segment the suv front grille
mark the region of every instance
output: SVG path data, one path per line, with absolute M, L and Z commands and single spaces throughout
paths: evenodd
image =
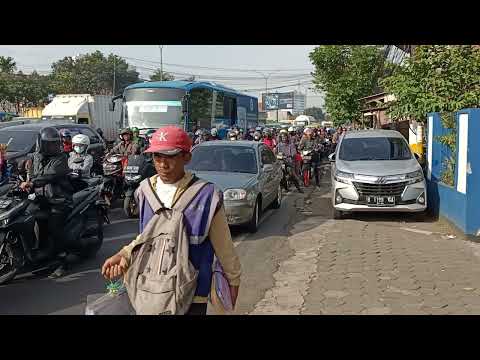
M 357 191 L 360 196 L 401 196 L 406 186 L 406 182 L 402 182 L 386 184 L 373 184 L 369 183 L 353 182 L 354 185 Z

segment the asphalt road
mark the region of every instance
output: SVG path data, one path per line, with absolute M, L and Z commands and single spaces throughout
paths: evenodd
M 138 227 L 137 220 L 126 218 L 120 208 L 115 208 L 110 211 L 111 224 L 105 227 L 105 240 L 103 246 L 95 258 L 79 263 L 74 263 L 68 274 L 60 279 L 48 279 L 48 273 L 38 274 L 27 273 L 19 276 L 7 285 L 0 286 L 0 314 L 66 314 L 84 314 L 87 296 L 106 292 L 106 282 L 100 273 L 101 266 L 106 258 L 114 254 L 123 246 L 127 244 L 136 236 Z M 275 239 L 272 235 L 286 235 L 287 225 L 291 216 L 295 211 L 295 199 L 303 196 L 294 191 L 284 198 L 281 210 L 268 210 L 262 217 L 260 228 L 257 233 L 252 235 L 239 228 L 232 228 L 233 241 L 240 255 L 243 268 L 257 269 L 261 271 L 266 267 L 273 267 L 272 261 L 264 261 L 263 257 L 268 257 L 269 248 L 275 245 Z M 244 293 L 242 297 L 246 302 L 253 300 L 248 293 Z M 259 287 L 254 287 L 254 293 Z

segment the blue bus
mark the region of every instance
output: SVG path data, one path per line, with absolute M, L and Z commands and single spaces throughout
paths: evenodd
M 165 81 L 161 82 L 149 82 L 137 83 L 126 87 L 122 94 L 113 99 L 110 110 L 114 110 L 115 100 L 122 98 L 121 127 L 137 127 L 143 132 L 149 129 L 155 129 L 167 125 L 175 125 L 183 128 L 187 131 L 193 131 L 197 129 L 209 129 L 215 127 L 219 129 L 224 129 L 236 126 L 245 129 L 258 126 L 258 99 L 244 94 L 230 88 L 211 82 Z

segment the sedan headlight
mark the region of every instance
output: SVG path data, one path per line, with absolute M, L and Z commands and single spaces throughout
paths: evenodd
M 354 178 L 354 174 L 353 173 L 349 173 L 337 170 L 336 171 L 334 175 L 334 179 L 339 182 L 351 185 Z
M 408 184 L 412 184 L 420 182 L 424 180 L 424 175 L 422 170 L 418 170 L 413 172 L 405 174 L 405 180 L 409 181 L 408 182 Z
M 229 189 L 224 192 L 224 200 L 242 200 L 246 198 L 247 194 L 247 192 L 243 189 Z

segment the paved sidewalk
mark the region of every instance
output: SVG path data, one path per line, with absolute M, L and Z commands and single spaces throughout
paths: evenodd
M 303 215 L 303 220 L 295 224 L 287 240 L 291 256 L 279 263 L 277 269 L 273 274 L 274 284 L 249 314 L 480 314 L 480 245 L 453 236 L 454 231 L 448 224 L 441 222 L 429 222 L 421 217 L 397 215 L 380 216 L 373 214 L 357 215 L 345 220 L 332 220 L 330 198 L 328 191 L 328 179 L 324 179 L 323 190 L 316 190 L 311 195 L 312 202 L 298 203 L 297 210 Z

